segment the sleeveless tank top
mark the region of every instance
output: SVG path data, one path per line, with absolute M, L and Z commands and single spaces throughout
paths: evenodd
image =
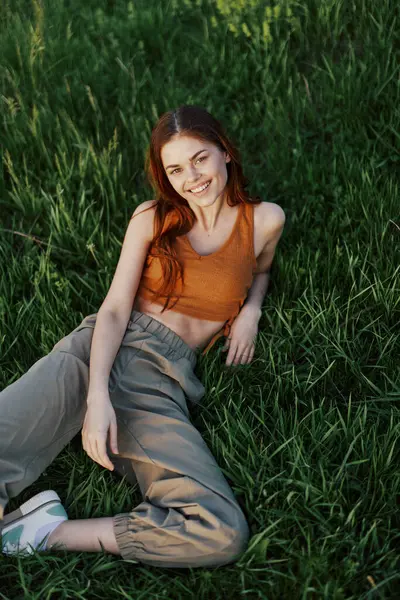
M 223 335 L 228 336 L 233 322 L 243 305 L 252 283 L 257 263 L 254 250 L 254 204 L 242 203 L 239 206 L 236 222 L 229 237 L 221 247 L 209 255 L 202 256 L 193 249 L 186 235 L 176 237 L 175 246 L 179 261 L 183 266 L 183 285 L 179 284 L 180 298 L 171 310 L 202 319 L 214 321 L 225 321 L 224 326 L 216 333 L 203 351 L 203 355 L 207 353 L 217 340 Z M 136 295 L 162 305 L 166 298 L 154 299 L 153 292 L 161 283 L 162 272 L 159 258 L 148 255 L 143 270 Z

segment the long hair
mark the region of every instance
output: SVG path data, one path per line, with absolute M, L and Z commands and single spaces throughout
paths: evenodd
M 183 282 L 183 268 L 179 261 L 174 246 L 176 238 L 187 233 L 194 225 L 196 217 L 188 202 L 176 192 L 169 181 L 161 160 L 161 148 L 177 134 L 188 136 L 213 143 L 222 151 L 227 151 L 231 159 L 227 164 L 227 181 L 226 188 L 228 205 L 232 207 L 240 203 L 260 204 L 261 198 L 251 199 L 245 191 L 248 182 L 243 173 L 238 150 L 228 138 L 219 122 L 203 108 L 195 105 L 183 105 L 174 110 L 168 111 L 162 115 L 152 131 L 150 145 L 147 151 L 145 168 L 148 180 L 155 191 L 156 198 L 154 224 L 155 231 L 148 257 L 159 258 L 162 271 L 162 284 L 155 292 L 154 298 L 166 298 L 162 312 L 173 307 L 180 297 L 176 293 L 178 281 Z M 165 228 L 166 218 L 171 212 L 174 218 L 170 220 L 168 228 Z M 172 307 L 168 306 L 172 296 L 176 299 Z

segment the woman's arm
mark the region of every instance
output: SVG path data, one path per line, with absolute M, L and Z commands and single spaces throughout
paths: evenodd
M 267 291 L 270 278 L 269 274 L 275 253 L 276 247 L 281 236 L 285 222 L 285 214 L 279 205 L 272 203 L 264 203 L 264 220 L 263 218 L 265 240 L 264 247 L 257 259 L 257 268 L 254 275 L 252 284 L 249 290 L 245 301 L 231 328 L 230 333 L 225 343 L 223 350 L 229 350 L 226 361 L 226 365 L 249 364 L 253 358 L 255 350 L 255 341 L 262 312 L 262 304 Z
M 122 340 L 131 312 L 134 300 L 139 284 L 144 264 L 153 234 L 154 210 L 148 210 L 143 212 L 153 201 L 143 203 L 137 207 L 127 229 L 123 244 L 119 261 L 109 291 L 98 312 L 92 340 L 90 359 L 90 372 L 89 395 L 88 400 L 95 401 L 94 390 L 108 390 L 108 382 L 111 369 Z
M 252 284 L 248 292 L 248 294 L 242 308 L 242 311 L 245 307 L 247 311 L 252 309 L 255 315 L 261 317 L 262 311 L 261 307 L 268 288 L 269 280 L 269 271 L 263 273 L 261 272 L 255 274 L 253 278 Z
M 89 383 L 89 390 L 87 400 L 88 404 L 96 400 L 104 391 L 108 391 L 108 383 L 111 369 L 127 326 L 128 320 L 124 314 L 114 312 L 102 306 L 98 312 L 92 340 L 90 358 Z
M 109 398 L 108 383 L 111 369 L 125 332 L 153 233 L 154 211 L 145 209 L 152 201 L 141 204 L 133 213 L 139 217 L 131 220 L 126 233 L 120 257 L 113 280 L 108 293 L 98 312 L 92 340 L 90 356 L 89 385 L 87 400 L 88 405 L 82 430 L 82 440 L 83 448 L 92 459 L 106 468 L 113 470 L 113 465 L 107 454 L 106 441 L 109 435 L 111 450 L 118 454 L 116 415 Z
M 282 233 L 285 223 L 285 214 L 282 208 L 278 205 L 274 203 L 265 203 L 264 218 L 264 228 L 265 241 L 264 246 L 260 254 L 257 258 L 257 266 L 253 281 L 242 309 L 253 310 L 256 315 L 259 313 L 261 318 L 261 307 L 269 285 L 270 277 L 270 270 L 274 257 L 276 248 Z

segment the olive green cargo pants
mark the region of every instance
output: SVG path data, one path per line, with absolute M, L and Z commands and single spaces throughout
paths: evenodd
M 223 565 L 234 562 L 245 549 L 249 538 L 249 530 L 245 517 L 220 469 L 203 439 L 191 422 L 186 400 L 198 404 L 204 394 L 204 387 L 194 372 L 197 355 L 176 333 L 158 321 L 138 311 L 133 311 L 111 371 L 109 383 L 110 398 L 117 416 L 119 456 L 110 456 L 118 471 L 127 476 L 128 481 L 138 482 L 143 501 L 128 513 L 117 514 L 113 519 L 115 535 L 122 557 L 154 566 L 171 567 L 198 567 Z M 71 333 L 59 341 L 48 355 L 39 360 L 23 376 L 0 393 L 0 518 L 9 497 L 14 497 L 36 480 L 63 448 L 81 430 L 86 409 L 91 341 L 97 315 L 90 315 Z

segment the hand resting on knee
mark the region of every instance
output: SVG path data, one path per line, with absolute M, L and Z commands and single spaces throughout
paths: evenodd
M 87 402 L 88 406 L 82 430 L 82 441 L 83 447 L 87 454 L 97 463 L 110 470 L 114 470 L 114 466 L 107 453 L 106 444 L 108 436 L 112 453 L 118 454 L 117 439 L 117 425 L 115 412 L 111 403 L 108 390 L 94 393 L 89 391 Z

